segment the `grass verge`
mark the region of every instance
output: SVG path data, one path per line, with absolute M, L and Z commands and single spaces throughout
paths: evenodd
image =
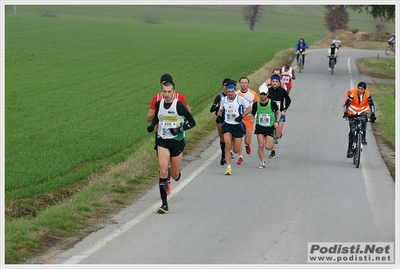
M 360 59 L 356 62 L 360 72 L 371 77 L 387 79 L 387 83 L 376 83 L 368 86 L 368 89 L 373 97 L 376 108 L 377 121 L 372 125 L 372 129 L 383 160 L 387 166 L 390 173 L 394 181 L 396 181 L 395 166 L 395 141 L 396 137 L 395 132 L 395 112 L 396 108 L 395 99 L 395 60 L 391 58 L 386 59 L 364 58 L 365 59 Z

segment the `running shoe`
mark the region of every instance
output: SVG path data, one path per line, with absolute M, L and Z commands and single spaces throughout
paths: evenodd
M 237 164 L 239 165 L 243 164 L 244 160 L 243 157 L 240 156 L 238 159 Z
M 225 173 L 225 175 L 231 175 L 232 174 L 232 170 L 231 167 L 227 167 Z
M 158 208 L 157 213 L 161 214 L 165 214 L 169 212 L 168 205 L 164 204 L 162 206 Z
M 269 154 L 269 158 L 272 158 L 270 159 L 275 158 L 275 150 L 272 150 L 270 156 Z
M 174 179 L 175 181 L 179 181 L 181 177 L 181 172 L 180 170 L 179 175 L 177 179 Z
M 230 151 L 231 159 L 234 159 L 234 155 L 232 151 Z
M 304 65 L 300 68 L 304 69 Z
M 246 152 L 248 154 L 252 153 L 251 152 L 251 147 L 248 145 L 245 146 Z
M 328 68 L 328 71 L 332 70 L 330 69 L 332 68 Z
M 278 144 L 278 139 L 276 138 L 274 138 L 274 143 L 277 144 Z
M 265 168 L 265 162 L 261 162 L 259 166 L 257 167 L 260 169 Z
M 299 66 L 299 62 L 297 61 L 296 65 Z

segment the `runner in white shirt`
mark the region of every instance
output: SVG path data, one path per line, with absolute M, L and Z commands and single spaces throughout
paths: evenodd
M 217 116 L 220 117 L 219 122 L 222 122 L 222 132 L 224 136 L 225 146 L 225 158 L 227 167 L 226 170 L 225 175 L 231 175 L 232 172 L 231 165 L 230 149 L 232 149 L 234 153 L 238 153 L 242 144 L 242 140 L 246 132 L 245 126 L 242 121 L 244 117 L 251 113 L 252 109 L 248 102 L 243 97 L 239 96 L 235 93 L 236 89 L 236 81 L 228 81 L 226 87 L 227 91 L 227 95 L 221 99 L 221 104 Z
M 296 79 L 295 78 L 295 75 L 294 70 L 291 66 L 291 62 L 292 61 L 288 60 L 285 62 L 285 66 L 282 67 L 281 72 L 281 77 L 283 84 L 287 87 L 284 87 L 287 91 L 289 95 L 292 88 L 292 80 Z

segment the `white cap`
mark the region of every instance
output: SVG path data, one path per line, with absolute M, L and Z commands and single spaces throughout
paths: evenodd
M 259 90 L 258 88 L 259 93 L 268 93 L 268 88 L 266 84 L 264 82 L 259 88 Z

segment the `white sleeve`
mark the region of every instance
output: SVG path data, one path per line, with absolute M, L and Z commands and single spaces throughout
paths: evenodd
M 222 110 L 223 110 L 224 103 L 225 101 L 225 97 L 222 97 L 220 101 L 220 105 L 219 109 Z
M 249 107 L 249 102 L 244 98 L 242 96 L 238 96 L 239 98 L 239 104 L 243 105 L 244 109 L 247 109 L 248 105 Z

